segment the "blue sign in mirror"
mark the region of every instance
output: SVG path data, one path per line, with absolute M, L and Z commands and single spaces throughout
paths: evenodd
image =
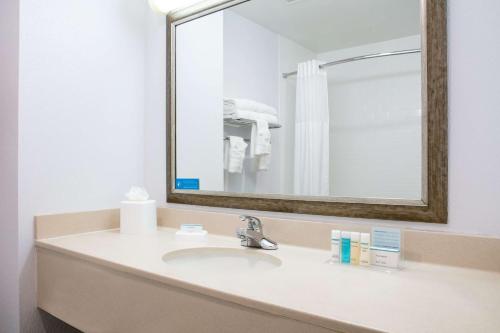
M 200 184 L 199 179 L 198 179 L 176 178 L 176 182 L 175 187 L 176 189 L 185 190 L 199 190 L 200 188 Z

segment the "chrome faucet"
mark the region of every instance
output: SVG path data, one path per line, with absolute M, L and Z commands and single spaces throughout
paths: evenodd
M 278 244 L 270 239 L 265 237 L 263 233 L 263 227 L 262 223 L 258 218 L 251 216 L 245 215 L 241 215 L 240 220 L 247 223 L 247 228 L 239 228 L 236 233 L 237 233 L 237 237 L 241 239 L 241 245 L 247 247 L 252 247 L 261 248 L 267 250 L 275 250 L 278 248 Z

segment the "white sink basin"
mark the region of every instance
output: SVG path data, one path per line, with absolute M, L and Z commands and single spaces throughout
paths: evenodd
M 271 255 L 255 249 L 243 249 L 212 247 L 203 247 L 201 248 L 193 248 L 178 250 L 166 253 L 162 258 L 164 262 L 171 266 L 178 268 L 195 268 L 201 271 L 205 270 L 210 272 L 210 269 L 219 268 L 225 272 L 232 270 L 242 271 L 250 269 L 255 270 L 266 270 L 276 268 L 281 266 L 281 260 Z

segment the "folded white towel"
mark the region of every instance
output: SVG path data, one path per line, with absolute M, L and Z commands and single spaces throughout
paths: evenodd
M 274 108 L 268 105 L 251 100 L 246 99 L 230 98 L 224 98 L 224 113 L 231 113 L 235 110 L 244 110 L 273 115 L 277 117 L 277 110 Z
M 225 139 L 224 142 L 224 169 L 227 170 L 228 170 L 229 166 L 229 161 L 230 147 L 230 143 L 228 139 Z
M 244 110 L 236 110 L 232 113 L 225 113 L 224 116 L 225 119 L 244 119 L 256 121 L 258 119 L 266 120 L 268 123 L 277 126 L 279 123 L 277 116 L 267 114 Z
M 255 158 L 256 162 L 257 170 L 268 170 L 270 162 L 271 152 L 271 134 L 268 125 L 267 121 L 259 119 L 252 125 L 251 140 L 251 144 L 250 157 Z
M 256 122 L 256 129 L 254 145 L 254 155 L 263 155 L 270 154 L 271 146 L 271 134 L 267 120 L 257 119 Z
M 245 156 L 246 149 L 248 145 L 245 143 L 243 138 L 235 136 L 229 136 L 229 142 L 224 144 L 224 164 L 225 162 L 224 168 L 230 173 L 241 173 L 243 169 L 243 163 Z
M 261 171 L 263 171 L 268 170 L 271 162 L 271 145 L 269 148 L 269 154 L 261 155 L 258 156 L 257 161 L 257 169 Z

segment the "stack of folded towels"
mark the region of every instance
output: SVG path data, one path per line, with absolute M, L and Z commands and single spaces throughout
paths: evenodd
M 277 110 L 272 107 L 252 100 L 244 99 L 228 98 L 224 98 L 224 118 L 237 119 L 245 119 L 257 121 L 258 120 L 265 120 L 270 124 L 277 125 L 278 123 Z
M 224 98 L 224 118 L 237 119 L 244 119 L 253 121 L 252 127 L 250 147 L 250 158 L 254 158 L 257 170 L 268 170 L 269 168 L 271 153 L 271 134 L 268 127 L 272 124 L 278 125 L 278 121 L 277 112 L 275 108 L 255 101 L 244 99 Z M 229 172 L 241 172 L 240 166 L 233 168 L 227 168 Z M 226 150 L 230 152 L 227 160 L 231 161 L 231 149 Z

